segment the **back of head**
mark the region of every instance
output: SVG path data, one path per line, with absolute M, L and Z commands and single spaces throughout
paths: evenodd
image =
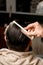
M 7 42 L 6 43 L 8 47 L 9 48 L 16 51 L 22 51 L 23 52 L 30 42 L 30 39 L 23 34 L 18 26 L 13 23 L 11 24 L 9 24 L 9 25 L 6 32 L 6 38 Z

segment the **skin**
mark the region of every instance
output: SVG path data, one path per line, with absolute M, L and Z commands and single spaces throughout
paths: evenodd
M 43 37 L 43 27 L 37 22 L 30 24 L 24 28 L 27 30 L 28 34 L 28 35 L 33 36 L 39 37 Z
M 26 50 L 25 48 L 25 52 L 28 52 L 30 46 L 32 46 L 32 41 L 30 39 L 30 42 L 28 44 Z

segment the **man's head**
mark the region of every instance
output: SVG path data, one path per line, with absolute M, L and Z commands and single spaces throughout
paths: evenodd
M 30 45 L 30 41 L 32 41 L 22 33 L 20 28 L 12 22 L 7 26 L 7 29 L 6 27 L 5 31 L 6 43 L 8 47 L 9 48 L 16 51 L 21 51 L 21 52 L 29 50 Z

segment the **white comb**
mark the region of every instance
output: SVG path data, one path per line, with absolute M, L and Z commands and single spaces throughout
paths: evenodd
M 31 36 L 29 36 L 27 31 L 20 25 L 15 21 L 12 22 L 17 25 L 21 30 L 22 33 L 32 40 L 34 39 L 34 36 L 29 37 Z

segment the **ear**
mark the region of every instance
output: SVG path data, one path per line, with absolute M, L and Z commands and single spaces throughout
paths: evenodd
M 6 38 L 6 33 L 9 26 L 10 25 L 6 25 L 6 27 L 4 33 L 4 37 L 5 41 L 7 41 Z

